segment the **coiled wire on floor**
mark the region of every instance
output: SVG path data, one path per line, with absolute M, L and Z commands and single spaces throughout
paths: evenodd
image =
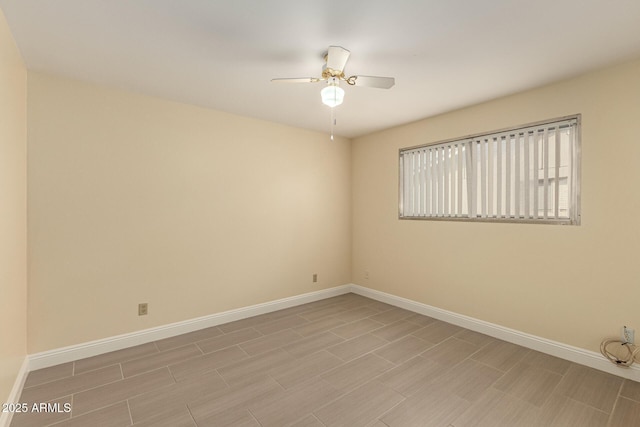
M 623 367 L 629 367 L 635 362 L 640 363 L 640 348 L 628 342 L 617 339 L 606 339 L 601 342 L 600 348 L 601 354 L 614 364 Z

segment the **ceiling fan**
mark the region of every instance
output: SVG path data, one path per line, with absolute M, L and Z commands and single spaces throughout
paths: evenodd
M 342 103 L 344 99 L 344 91 L 339 85 L 340 81 L 345 81 L 348 85 L 386 89 L 391 88 L 395 83 L 395 79 L 391 77 L 367 76 L 359 75 L 345 76 L 344 69 L 350 55 L 350 51 L 340 46 L 329 46 L 327 53 L 324 56 L 325 64 L 323 67 L 321 77 L 287 78 L 280 78 L 272 79 L 271 82 L 312 83 L 323 81 L 327 81 L 327 86 L 321 90 L 322 102 L 332 108 Z

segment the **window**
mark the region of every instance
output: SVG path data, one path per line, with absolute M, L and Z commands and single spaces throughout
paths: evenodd
M 580 114 L 530 125 L 416 147 L 400 149 L 400 195 L 399 206 L 401 219 L 431 219 L 543 223 L 580 225 Z

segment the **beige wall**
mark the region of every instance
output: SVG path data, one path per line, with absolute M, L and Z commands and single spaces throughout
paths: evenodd
M 352 149 L 353 203 L 353 281 L 358 284 L 550 339 L 596 351 L 603 336 L 616 335 L 623 324 L 640 330 L 640 227 L 636 214 L 640 205 L 640 60 L 559 83 L 384 131 L 354 140 Z M 568 115 L 582 113 L 582 226 L 572 226 L 414 221 L 398 221 L 398 148 L 406 147 Z
M 26 109 L 27 91 L 27 72 L 14 42 L 3 14 L 0 9 L 0 402 L 4 402 L 11 390 L 21 365 L 26 355 L 27 315 L 27 288 L 26 245 L 27 241 L 26 220 L 26 173 L 27 113 Z
M 350 141 L 341 138 L 331 142 L 327 135 L 31 72 L 28 91 L 29 219 L 29 354 L 340 285 L 350 282 Z M 137 303 L 149 302 L 149 316 L 137 317 Z M 319 273 L 319 283 L 312 283 L 312 273 Z

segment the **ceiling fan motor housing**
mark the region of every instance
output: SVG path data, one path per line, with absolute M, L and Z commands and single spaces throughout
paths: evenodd
M 328 79 L 334 77 L 340 79 L 344 79 L 344 72 L 328 68 L 326 64 L 323 65 L 322 74 L 322 78 L 324 79 Z

